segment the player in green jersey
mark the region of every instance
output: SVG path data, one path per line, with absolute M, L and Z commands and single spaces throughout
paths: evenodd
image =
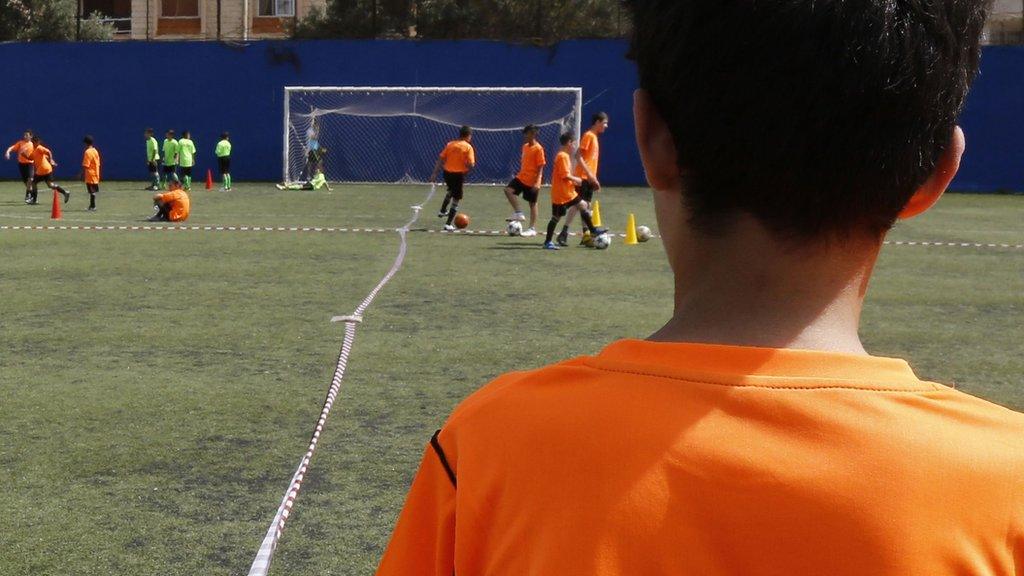
M 165 135 L 162 147 L 163 157 L 163 164 L 162 185 L 169 188 L 172 181 L 178 184 L 179 180 L 177 173 L 178 157 L 178 142 L 175 138 L 175 130 L 168 130 Z
M 160 189 L 160 184 L 158 168 L 158 163 L 160 159 L 157 140 L 154 137 L 154 130 L 151 128 L 146 128 L 144 134 L 146 142 L 146 148 L 147 168 L 150 174 L 151 179 L 151 183 L 147 190 L 155 191 Z
M 222 179 L 222 191 L 230 191 L 232 184 L 230 169 L 231 152 L 232 146 L 230 141 L 228 131 L 221 134 L 221 140 L 216 144 L 215 152 L 218 162 L 219 169 Z
M 178 159 L 182 172 L 183 186 L 186 191 L 191 191 L 192 172 L 195 162 L 196 147 L 190 136 L 190 132 L 186 130 L 182 132 L 182 137 L 178 142 Z
M 327 181 L 325 176 L 322 171 L 317 170 L 314 176 L 310 181 L 302 183 L 278 184 L 275 186 L 280 190 L 318 190 L 325 187 L 328 190 L 332 190 Z

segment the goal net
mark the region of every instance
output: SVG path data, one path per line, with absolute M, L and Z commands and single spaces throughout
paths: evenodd
M 428 181 L 438 155 L 448 141 L 457 139 L 460 125 L 473 127 L 473 143 L 476 153 L 476 165 L 467 178 L 468 183 L 489 184 L 506 183 L 515 175 L 520 161 L 523 127 L 532 123 L 540 128 L 538 139 L 551 157 L 557 149 L 560 134 L 570 129 L 579 135 L 582 90 L 577 88 L 359 87 L 285 87 L 283 177 L 285 182 L 307 180 L 319 163 L 329 181 L 359 183 L 419 183 Z

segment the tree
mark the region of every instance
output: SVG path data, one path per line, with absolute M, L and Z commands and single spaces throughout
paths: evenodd
M 622 20 L 627 17 L 618 0 L 329 0 L 327 10 L 315 13 L 298 25 L 297 37 L 343 37 L 356 38 L 379 37 L 466 38 L 484 38 L 551 43 L 571 38 L 622 37 L 629 23 Z
M 79 31 L 77 19 L 77 0 L 0 0 L 0 40 L 37 41 L 63 41 L 79 39 L 90 41 L 111 40 L 114 30 L 113 25 L 102 21 L 103 15 L 95 12 L 82 19 Z

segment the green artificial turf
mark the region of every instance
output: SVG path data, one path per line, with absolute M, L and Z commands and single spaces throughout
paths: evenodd
M 104 183 L 97 212 L 84 212 L 87 201 L 79 184 L 59 223 L 49 221 L 49 204 L 25 207 L 19 183 L 0 183 L 0 481 L 8 502 L 0 521 L 0 574 L 245 574 L 311 435 L 333 372 L 344 328 L 329 319 L 352 312 L 391 267 L 400 246 L 397 232 L 190 230 L 22 230 L 20 226 L 147 226 L 152 204 L 141 183 Z M 612 339 L 647 336 L 669 317 L 672 283 L 659 241 L 627 248 L 618 237 L 607 252 L 576 248 L 544 252 L 536 239 L 431 233 L 440 227 L 435 196 L 410 234 L 405 266 L 379 296 L 359 326 L 347 376 L 276 556 L 271 574 L 368 574 L 376 565 L 426 441 L 457 402 L 501 372 L 538 366 L 567 356 L 594 353 Z M 1020 345 L 1024 320 L 1024 248 L 900 245 L 885 248 L 872 287 L 861 333 L 874 354 L 907 357 L 920 374 L 1017 409 L 1024 409 Z M 230 193 L 196 189 L 189 226 L 366 228 L 390 230 L 405 223 L 429 190 L 424 186 L 337 186 L 333 192 L 280 192 L 271 185 L 238 183 Z M 1024 197 L 949 195 L 932 213 L 894 229 L 892 241 L 1023 244 Z M 655 227 L 649 193 L 638 189 L 602 190 L 603 223 L 621 231 L 631 211 L 640 223 Z M 476 230 L 501 230 L 508 208 L 499 188 L 471 188 L 462 204 Z

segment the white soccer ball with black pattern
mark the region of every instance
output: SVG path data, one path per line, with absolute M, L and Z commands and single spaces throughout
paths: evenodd
M 611 237 L 609 233 L 605 233 L 597 236 L 592 240 L 592 244 L 594 248 L 601 250 L 607 249 L 611 243 Z
M 641 225 L 636 228 L 636 234 L 638 242 L 646 242 L 650 240 L 652 236 L 652 233 L 649 227 Z
M 506 230 L 509 236 L 521 236 L 523 231 L 522 224 L 518 221 L 513 220 L 513 221 L 508 222 Z

